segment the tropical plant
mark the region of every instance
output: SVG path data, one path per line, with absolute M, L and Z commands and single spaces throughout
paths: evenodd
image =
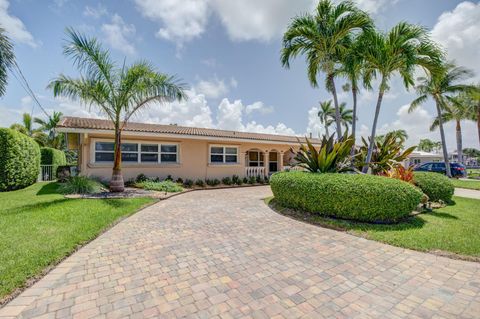
M 430 97 L 434 100 L 437 112 L 438 125 L 440 132 L 444 161 L 446 166 L 446 173 L 448 177 L 451 177 L 451 173 L 448 156 L 445 135 L 443 125 L 443 120 L 442 111 L 446 108 L 447 102 L 447 96 L 449 96 L 463 92 L 468 92 L 472 90 L 472 86 L 466 85 L 459 82 L 472 75 L 470 71 L 462 67 L 458 67 L 452 64 L 448 64 L 443 67 L 443 72 L 431 74 L 425 77 L 421 77 L 417 80 L 419 82 L 415 88 L 418 96 L 411 104 L 409 111 L 410 113 L 426 101 Z
M 332 118 L 334 118 L 335 114 L 335 110 L 332 106 L 332 102 L 333 101 L 330 100 L 322 102 L 319 103 L 319 107 L 318 116 L 320 120 L 320 123 L 325 127 L 326 135 L 330 136 L 328 128 L 332 123 L 333 122 Z
M 8 74 L 8 69 L 13 66 L 15 62 L 15 58 L 12 43 L 6 33 L 5 29 L 0 26 L 0 97 L 4 95 L 6 89 Z
M 437 149 L 439 142 L 436 142 L 429 139 L 420 139 L 419 143 L 417 147 L 418 150 L 427 152 L 431 152 Z
M 103 189 L 103 185 L 99 182 L 95 180 L 85 176 L 76 176 L 68 178 L 65 183 L 61 183 L 57 191 L 63 194 L 89 194 L 100 193 Z
M 480 144 L 480 84 L 478 84 L 474 86 L 475 89 L 470 91 L 468 94 L 472 105 L 474 116 L 474 120 L 476 120 L 477 125 L 477 129 L 479 141 L 479 146 Z
M 120 69 L 112 60 L 109 51 L 103 48 L 95 38 L 88 38 L 71 29 L 67 29 L 69 40 L 64 48 L 64 54 L 73 59 L 73 63 L 80 70 L 81 78 L 74 78 L 61 74 L 48 85 L 53 90 L 54 96 L 64 96 L 99 108 L 112 122 L 115 134 L 114 149 L 114 162 L 110 190 L 116 192 L 124 190 L 124 183 L 121 171 L 121 153 L 122 131 L 130 119 L 137 111 L 154 103 L 162 103 L 186 99 L 185 88 L 175 77 L 159 72 L 150 64 L 144 61 L 138 62 L 128 66 L 124 63 Z
M 22 118 L 22 123 L 15 123 L 10 126 L 10 128 L 20 132 L 28 136 L 33 138 L 40 146 L 46 146 L 48 143 L 48 136 L 39 129 L 33 128 L 33 123 L 31 115 L 28 113 L 23 113 Z
M 373 143 L 367 142 L 362 136 L 362 141 L 363 145 L 360 147 L 358 157 L 359 155 L 358 165 L 368 165 L 371 169 L 374 175 L 384 174 L 389 171 L 392 166 L 400 165 L 415 149 L 417 146 L 413 146 L 402 151 L 403 144 L 398 142 L 394 134 L 391 132 L 386 134 L 384 139 L 381 141 L 375 141 L 370 161 L 367 161 L 367 156 L 370 146 Z
M 331 0 L 320 0 L 314 13 L 295 17 L 289 26 L 283 37 L 283 46 L 281 54 L 281 62 L 284 67 L 289 68 L 291 59 L 301 54 L 306 54 L 309 81 L 313 87 L 318 87 L 317 77 L 319 72 L 326 74 L 327 89 L 332 92 L 335 111 L 336 130 L 338 139 L 342 136 L 340 112 L 335 83 L 335 76 L 337 68 L 346 52 L 354 32 L 370 29 L 374 26 L 368 14 L 360 10 L 350 1 L 342 1 L 336 5 Z
M 390 132 L 395 138 L 398 143 L 403 145 L 406 141 L 408 139 L 408 135 L 406 131 L 403 129 L 398 129 L 400 130 L 395 130 Z M 376 141 L 383 142 L 385 139 L 385 135 L 380 135 L 376 136 Z
M 64 145 L 64 138 L 63 134 L 58 134 L 57 127 L 60 121 L 63 114 L 60 112 L 53 111 L 53 114 L 51 115 L 45 120 L 36 117 L 32 120 L 41 126 L 37 130 L 46 132 L 48 137 L 47 144 L 50 147 L 58 149 L 62 149 Z
M 463 164 L 463 152 L 462 143 L 463 145 L 462 136 L 461 121 L 466 120 L 473 120 L 473 110 L 468 104 L 465 94 L 461 94 L 456 96 L 452 97 L 447 96 L 447 100 L 442 111 L 441 118 L 441 122 L 438 117 L 435 118 L 430 128 L 431 131 L 433 131 L 439 127 L 440 123 L 446 123 L 451 121 L 455 121 L 456 126 L 456 137 L 457 151 L 458 161 Z
M 311 172 L 317 173 L 338 172 L 351 170 L 349 159 L 350 159 L 350 151 L 354 144 L 353 136 L 348 136 L 345 134 L 343 138 L 335 141 L 333 133 L 330 137 L 323 136 L 318 151 L 308 138 L 305 138 L 307 144 L 300 143 L 300 148 L 298 152 L 296 152 L 295 159 L 297 163 L 295 165 L 303 168 Z
M 411 165 L 407 168 L 406 168 L 402 165 L 394 165 L 385 174 L 386 177 L 398 179 L 409 183 L 414 183 L 414 171 L 415 165 Z
M 387 33 L 380 33 L 373 30 L 368 32 L 364 32 L 359 40 L 364 47 L 362 53 L 364 60 L 364 69 L 366 81 L 369 83 L 373 77 L 379 79 L 378 95 L 368 150 L 364 167 L 363 172 L 367 171 L 371 160 L 374 146 L 377 124 L 384 94 L 389 90 L 389 84 L 391 77 L 395 74 L 399 74 L 403 81 L 404 85 L 407 89 L 414 84 L 413 75 L 416 66 L 421 67 L 429 72 L 437 72 L 444 54 L 435 43 L 431 41 L 425 28 L 403 22 L 395 26 Z

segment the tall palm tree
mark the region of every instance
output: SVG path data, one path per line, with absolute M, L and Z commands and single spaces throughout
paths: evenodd
M 111 59 L 109 51 L 103 48 L 101 44 L 94 38 L 88 38 L 76 32 L 72 29 L 67 29 L 69 40 L 64 48 L 64 54 L 72 59 L 82 75 L 78 78 L 73 78 L 62 74 L 50 82 L 49 86 L 53 91 L 54 96 L 64 96 L 99 108 L 112 122 L 115 134 L 114 151 L 114 160 L 110 190 L 114 192 L 124 191 L 124 183 L 121 171 L 121 154 L 122 132 L 132 115 L 141 109 L 155 103 L 163 103 L 176 100 L 180 101 L 186 99 L 185 87 L 173 76 L 158 72 L 152 65 L 145 61 L 137 62 L 129 66 L 124 64 L 119 68 Z
M 364 47 L 362 51 L 363 57 L 365 61 L 365 76 L 368 82 L 373 78 L 378 78 L 380 81 L 378 89 L 378 96 L 366 160 L 366 164 L 363 168 L 363 173 L 367 172 L 371 158 L 375 140 L 376 129 L 379 115 L 384 94 L 388 91 L 391 77 L 395 74 L 400 75 L 407 89 L 414 84 L 413 76 L 415 67 L 419 66 L 430 71 L 437 70 L 443 57 L 441 50 L 431 41 L 425 28 L 403 22 L 394 26 L 387 34 L 374 31 L 364 32 L 360 39 L 363 43 Z
M 480 84 L 476 84 L 478 85 L 474 85 L 475 89 L 470 91 L 468 94 L 469 99 L 471 104 L 472 104 L 474 120 L 476 121 L 477 125 L 477 130 L 479 141 L 479 147 L 480 145 Z
M 446 107 L 448 101 L 447 96 L 449 96 L 463 92 L 468 92 L 472 90 L 472 86 L 459 83 L 466 78 L 470 77 L 472 72 L 462 67 L 458 67 L 452 64 L 448 64 L 443 67 L 443 72 L 429 75 L 418 79 L 419 84 L 417 84 L 416 89 L 418 96 L 411 104 L 409 111 L 410 113 L 426 101 L 430 97 L 434 100 L 437 112 L 438 125 L 440 132 L 443 156 L 446 167 L 447 176 L 451 177 L 451 174 L 445 137 L 442 112 Z
M 46 121 L 40 118 L 33 118 L 34 122 L 40 125 L 40 130 L 48 132 L 48 136 L 50 140 L 54 140 L 57 136 L 57 127 L 60 121 L 63 114 L 60 112 L 53 111 L 53 113 L 50 117 L 49 115 Z
M 447 97 L 448 101 L 446 102 L 442 111 L 441 118 L 441 122 L 438 117 L 435 118 L 430 128 L 431 132 L 439 127 L 440 123 L 446 123 L 451 121 L 455 121 L 456 127 L 456 137 L 457 151 L 458 161 L 463 164 L 463 145 L 462 136 L 461 121 L 466 120 L 473 120 L 473 111 L 471 107 L 468 103 L 468 100 L 465 95 L 460 94 L 453 97 Z
M 0 97 L 4 95 L 7 83 L 7 77 L 8 69 L 14 64 L 15 58 L 13 50 L 13 46 L 9 38 L 6 34 L 6 31 L 0 25 Z
M 374 26 L 368 14 L 360 10 L 350 1 L 342 1 L 336 5 L 330 0 L 320 0 L 314 13 L 295 17 L 283 37 L 283 46 L 281 54 L 281 62 L 284 67 L 289 68 L 291 59 L 301 54 L 306 54 L 309 81 L 313 87 L 318 87 L 317 77 L 319 72 L 323 72 L 326 76 L 327 88 L 332 93 L 335 110 L 336 129 L 338 138 L 342 137 L 340 112 L 335 83 L 335 73 L 345 54 L 354 32 L 370 29 Z
M 435 146 L 435 142 L 429 139 L 420 139 L 417 149 L 421 151 L 430 152 L 434 150 Z
M 326 136 L 329 137 L 329 132 L 328 128 L 332 123 L 332 117 L 333 119 L 335 115 L 335 111 L 332 106 L 332 102 L 333 101 L 329 100 L 328 101 L 320 102 L 319 107 L 320 105 L 320 108 L 318 112 L 318 116 L 322 125 L 325 127 L 326 132 Z

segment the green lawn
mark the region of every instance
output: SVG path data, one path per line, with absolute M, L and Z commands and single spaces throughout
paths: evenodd
M 151 203 L 152 199 L 145 198 L 127 199 L 67 199 L 56 193 L 57 183 L 38 183 L 22 190 L 0 193 L 0 300 L 26 283 L 28 279 L 39 275 L 48 266 L 54 264 L 75 250 L 78 246 L 91 240 L 103 230 L 120 218 L 130 215 L 145 205 Z
M 453 197 L 456 204 L 435 210 L 431 213 L 422 214 L 411 218 L 408 221 L 393 225 L 382 225 L 336 220 L 284 209 L 274 202 L 270 202 L 272 207 L 280 213 L 330 228 L 344 230 L 356 235 L 398 246 L 423 251 L 441 251 L 469 256 L 480 257 L 480 200 L 457 197 Z M 268 198 L 267 203 L 273 198 Z
M 479 181 L 473 180 L 459 180 L 453 179 L 451 180 L 455 187 L 464 188 L 469 189 L 480 190 L 480 179 Z

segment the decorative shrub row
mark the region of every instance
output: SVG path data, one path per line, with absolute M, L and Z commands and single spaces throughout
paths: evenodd
M 414 172 L 414 181 L 415 185 L 421 189 L 423 193 L 427 195 L 430 201 L 435 202 L 442 201 L 447 203 L 450 202 L 454 193 L 454 186 L 450 179 L 444 175 L 439 173 L 427 172 Z
M 355 174 L 316 173 L 302 172 L 282 172 L 273 174 L 270 180 L 271 187 L 276 200 L 283 206 L 296 209 L 300 209 L 332 217 L 362 221 L 389 223 L 398 221 L 408 216 L 417 206 L 421 201 L 422 193 L 412 185 L 399 180 L 379 176 Z
M 0 191 L 8 191 L 23 188 L 35 183 L 38 177 L 40 166 L 40 150 L 38 144 L 31 138 L 14 130 L 4 128 L 0 128 Z
M 176 183 L 182 185 L 187 188 L 191 188 L 194 186 L 200 187 L 204 187 L 207 185 L 211 187 L 214 187 L 222 184 L 228 186 L 234 185 L 255 184 L 268 184 L 269 182 L 268 177 L 257 176 L 246 177 L 242 178 L 237 175 L 233 175 L 232 177 L 225 177 L 220 180 L 215 178 L 216 179 L 205 179 L 207 180 L 199 179 L 195 180 L 189 179 L 185 179 L 179 178 L 175 180 Z M 132 185 L 139 184 L 147 182 L 153 182 L 158 183 L 162 181 L 159 177 L 152 178 L 148 178 L 145 174 L 139 174 L 135 179 L 127 182 L 127 185 Z M 173 177 L 169 174 L 168 177 L 163 180 L 165 181 L 174 181 Z

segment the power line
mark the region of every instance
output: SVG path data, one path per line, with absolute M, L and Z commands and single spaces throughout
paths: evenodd
M 14 60 L 13 67 L 10 68 L 14 76 L 26 92 L 33 100 L 39 107 L 47 117 L 48 119 L 50 116 L 43 107 L 39 101 L 36 96 L 25 77 L 18 64 Z M 33 114 L 34 105 L 33 104 L 31 113 Z

